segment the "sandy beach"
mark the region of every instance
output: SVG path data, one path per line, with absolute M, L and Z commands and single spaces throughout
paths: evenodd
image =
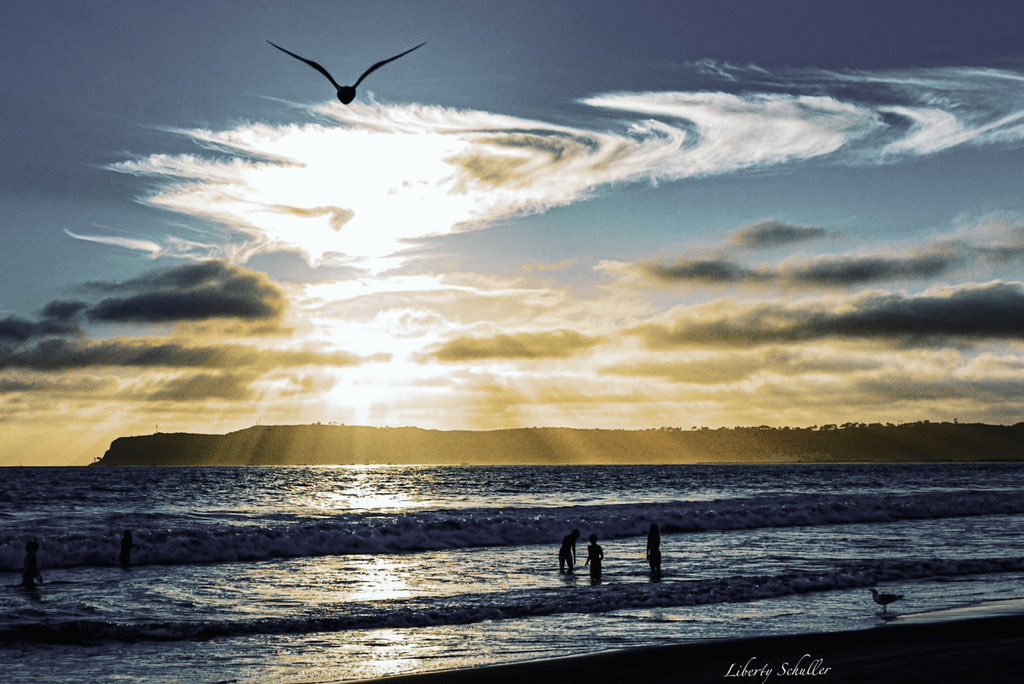
M 809 684 L 886 682 L 943 684 L 965 682 L 1024 682 L 1024 617 L 1022 601 L 1006 601 L 895 618 L 874 628 L 841 632 L 762 637 L 601 652 L 596 654 L 371 680 L 377 684 L 475 684 L 487 682 L 572 683 L 629 681 L 680 683 L 804 682 Z

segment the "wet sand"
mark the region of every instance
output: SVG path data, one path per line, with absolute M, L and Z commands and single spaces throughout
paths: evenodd
M 843 632 L 791 635 L 715 641 L 603 652 L 589 655 L 541 660 L 460 670 L 427 673 L 372 680 L 377 684 L 478 684 L 499 682 L 550 683 L 693 683 L 716 682 L 723 684 L 761 683 L 812 684 L 837 683 L 923 683 L 940 684 L 966 682 L 1000 683 L 1024 682 L 1024 619 L 1021 602 L 1000 602 L 981 606 L 900 617 L 874 628 Z

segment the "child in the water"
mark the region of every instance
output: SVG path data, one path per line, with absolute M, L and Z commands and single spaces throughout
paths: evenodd
M 600 581 L 602 572 L 603 550 L 601 546 L 597 544 L 597 536 L 592 533 L 589 537 L 590 544 L 587 546 L 588 556 L 584 566 L 589 566 L 590 570 L 590 575 L 592 582 Z

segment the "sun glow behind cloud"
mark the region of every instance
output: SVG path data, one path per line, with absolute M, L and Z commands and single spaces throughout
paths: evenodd
M 805 72 L 779 76 L 720 65 L 717 73 L 762 86 L 740 91 L 605 93 L 581 100 L 591 123 L 575 126 L 439 106 L 377 103 L 315 106 L 307 124 L 243 123 L 224 130 L 177 130 L 201 148 L 197 154 L 140 156 L 112 168 L 153 180 L 146 203 L 223 226 L 226 239 L 126 238 L 67 231 L 74 238 L 139 252 L 150 259 L 186 259 L 178 278 L 199 258 L 218 257 L 210 287 L 230 305 L 225 316 L 189 305 L 189 315 L 161 321 L 173 330 L 131 330 L 149 323 L 128 304 L 165 296 L 164 272 L 108 287 L 121 302 L 54 302 L 35 320 L 1 319 L 0 332 L 15 341 L 4 352 L 0 391 L 19 398 L 4 405 L 15 415 L 36 415 L 45 401 L 80 402 L 82 416 L 140 406 L 129 431 L 152 426 L 225 430 L 257 422 L 337 422 L 463 428 L 557 425 L 616 427 L 705 424 L 813 423 L 871 419 L 898 408 L 897 419 L 971 416 L 1010 421 L 1021 389 L 1023 333 L 990 317 L 959 327 L 900 328 L 904 313 L 992 312 L 1010 320 L 1024 312 L 1023 285 L 992 270 L 1020 262 L 1024 239 L 1017 216 L 902 245 L 840 243 L 838 254 L 812 250 L 837 245 L 836 227 L 791 225 L 759 216 L 701 254 L 655 255 L 631 263 L 612 253 L 592 264 L 511 265 L 512 276 L 472 271 L 471 259 L 444 273 L 420 259 L 423 240 L 487 228 L 497 221 L 569 205 L 628 183 L 659 183 L 802 164 L 888 164 L 961 146 L 1024 141 L 1024 101 L 1004 87 L 1022 76 L 1014 72 L 921 71 L 884 74 Z M 242 267 L 263 252 L 301 253 L 311 279 L 281 284 Z M 45 364 L 55 350 L 66 361 L 61 380 Z M 263 302 L 263 315 L 253 322 L 241 315 Z M 562 278 L 571 265 L 585 287 Z M 66 335 L 45 349 L 43 335 Z M 844 85 L 830 95 L 822 82 Z
M 537 212 L 583 200 L 604 186 L 641 181 L 670 181 L 823 158 L 885 161 L 909 155 L 930 155 L 957 145 L 1005 142 L 1024 138 L 1024 98 L 1002 93 L 1007 80 L 1023 78 L 1015 72 L 985 72 L 984 77 L 959 70 L 934 70 L 913 74 L 831 74 L 834 82 L 869 85 L 892 94 L 884 103 L 863 98 L 771 92 L 728 93 L 715 91 L 601 94 L 581 100 L 582 104 L 625 117 L 604 130 L 565 126 L 487 112 L 422 105 L 355 104 L 347 107 L 332 103 L 312 109 L 322 122 L 298 125 L 243 124 L 228 130 L 180 130 L 214 155 L 147 155 L 112 166 L 118 171 L 166 179 L 146 201 L 159 207 L 215 221 L 242 235 L 246 243 L 235 256 L 243 261 L 263 250 L 298 249 L 312 264 L 345 263 L 377 274 L 406 261 L 403 252 L 419 239 L 481 228 L 506 217 Z M 794 75 L 794 90 L 821 84 L 827 73 Z M 922 90 L 930 83 L 942 89 L 931 97 Z M 137 247 L 153 253 L 157 246 L 148 242 Z
M 573 202 L 596 186 L 648 172 L 655 163 L 613 165 L 625 146 L 632 146 L 634 155 L 664 143 L 661 127 L 637 139 L 587 133 L 481 112 L 461 112 L 434 107 L 370 105 L 322 106 L 321 113 L 333 117 L 336 123 L 278 127 L 257 125 L 222 132 L 187 131 L 200 144 L 242 156 L 234 158 L 156 155 L 115 165 L 119 171 L 174 179 L 146 200 L 155 206 L 217 221 L 246 236 L 249 244 L 241 259 L 261 250 L 297 249 L 313 263 L 350 263 L 375 273 L 399 263 L 393 258 L 415 240 L 469 229 L 503 217 Z M 677 150 L 684 137 L 677 132 L 669 147 Z

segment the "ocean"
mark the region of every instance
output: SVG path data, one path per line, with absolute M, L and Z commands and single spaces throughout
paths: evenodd
M 868 627 L 885 619 L 867 589 L 873 587 L 906 595 L 889 610 L 898 615 L 1024 596 L 1024 467 L 1008 464 L 871 465 L 492 467 L 373 466 L 222 468 L 7 468 L 0 480 L 0 665 L 4 682 L 161 681 L 204 682 L 328 682 L 708 639 Z M 663 577 L 652 581 L 645 556 L 646 533 L 652 522 L 662 530 Z M 558 544 L 573 527 L 581 530 L 576 574 L 558 573 Z M 36 539 L 43 584 L 31 591 L 20 586 L 26 541 Z M 593 584 L 583 563 L 590 534 L 596 534 L 605 554 L 602 580 Z M 134 532 L 130 568 L 120 567 L 120 541 L 125 528 Z

